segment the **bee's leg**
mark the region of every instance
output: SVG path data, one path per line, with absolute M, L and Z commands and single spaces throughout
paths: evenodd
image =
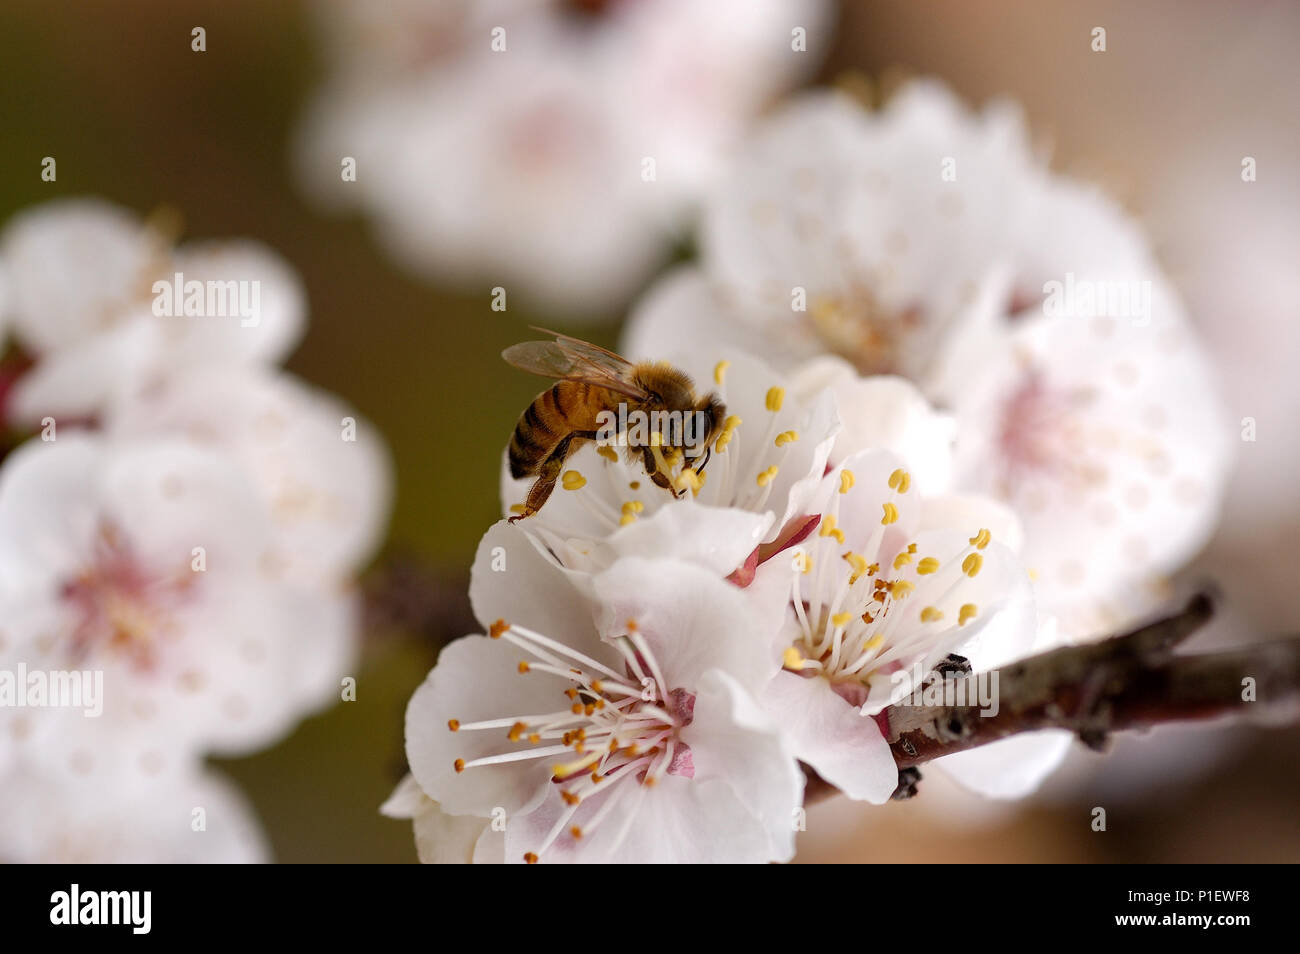
M 510 524 L 538 513 L 549 498 L 562 471 L 564 463 L 570 452 L 572 435 L 562 441 L 538 469 L 537 478 L 532 485 L 525 500 L 523 512 L 509 518 Z
M 524 504 L 523 512 L 509 518 L 510 524 L 539 512 L 548 499 L 563 470 L 563 466 L 568 457 L 584 443 L 597 440 L 598 431 L 573 431 L 563 440 L 537 470 L 537 478 L 531 487 Z
M 712 449 L 712 445 L 706 447 L 703 461 L 701 463 L 698 467 L 694 468 L 697 474 L 703 474 L 711 458 Z
M 659 469 L 652 448 L 647 446 L 641 449 L 643 464 L 647 474 L 656 486 L 666 489 L 673 490 L 670 478 Z
M 555 477 L 546 475 L 546 465 L 550 463 L 549 458 L 541 472 L 530 488 L 525 501 L 522 512 L 508 518 L 508 522 L 512 524 L 535 514 L 539 511 L 551 494 L 555 484 Z

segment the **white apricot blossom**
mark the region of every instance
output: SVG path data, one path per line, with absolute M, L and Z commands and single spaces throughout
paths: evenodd
M 403 265 L 443 281 L 521 289 L 544 306 L 573 314 L 607 311 L 623 303 L 667 256 L 701 193 L 717 178 L 744 125 L 769 99 L 811 73 L 825 51 L 829 4 L 823 0 L 644 0 L 638 3 L 505 2 L 378 5 L 356 1 L 321 5 L 332 72 L 303 123 L 296 151 L 300 175 L 323 204 L 365 211 L 375 219 L 379 238 Z
M 741 341 L 782 369 L 824 352 L 840 354 L 866 373 L 896 373 L 922 380 L 991 268 L 1007 260 L 1016 246 L 1018 225 L 1031 213 L 1043 177 L 1028 149 L 1018 110 L 999 102 L 973 115 L 939 84 L 918 81 L 904 88 L 878 113 L 871 113 L 842 91 L 819 91 L 798 96 L 757 128 L 724 183 L 706 201 L 700 229 L 700 265 L 663 280 L 676 288 L 650 294 L 633 316 L 627 336 L 632 343 L 667 339 L 688 328 L 692 342 Z
M 790 859 L 803 778 L 781 733 L 752 698 L 780 666 L 777 603 L 762 607 L 739 588 L 686 562 L 626 557 L 595 576 L 591 592 L 572 586 L 572 574 L 542 556 L 527 535 L 503 522 L 490 529 L 480 546 L 470 586 L 474 610 L 488 633 L 468 636 L 449 645 L 407 708 L 407 759 L 426 804 L 405 785 L 389 806 L 389 812 L 415 816 L 423 838 L 446 838 L 446 850 L 460 857 L 492 855 L 493 819 L 502 821 L 501 852 L 509 862 L 764 862 Z M 461 824 L 434 813 L 480 820 Z
M 98 199 L 60 199 L 26 210 L 11 218 L 0 238 L 0 255 L 9 276 L 13 338 L 36 363 L 15 385 L 6 413 L 12 423 L 27 426 L 46 418 L 93 419 L 116 394 L 209 364 L 274 364 L 295 346 L 304 326 L 305 298 L 299 279 L 275 252 L 250 240 L 190 242 L 175 248 L 163 225 L 138 220 L 131 212 Z
M 251 808 L 239 790 L 215 772 L 193 766 L 155 780 L 146 788 L 136 791 L 101 786 L 93 780 L 71 780 L 26 765 L 0 777 L 0 862 L 26 864 L 250 864 L 270 861 L 269 845 Z
M 285 373 L 266 368 L 224 365 L 198 369 L 119 396 L 106 410 L 104 425 L 109 437 L 126 440 L 179 436 L 221 452 L 247 473 L 271 519 L 271 539 L 262 559 L 282 578 L 300 582 L 344 579 L 365 564 L 382 538 L 390 503 L 391 474 L 386 447 L 372 425 L 338 399 Z
M 925 505 L 899 458 L 886 450 L 855 453 L 827 476 L 820 489 L 820 528 L 784 558 L 759 567 L 758 578 L 783 577 L 789 592 L 782 632 L 784 670 L 772 680 L 761 700 L 791 738 L 797 756 L 851 798 L 880 802 L 887 800 L 899 783 L 897 767 L 877 718 L 886 707 L 910 696 L 949 653 L 976 657 L 986 642 L 999 658 L 1013 658 L 1028 651 L 1038 635 L 1027 578 L 1010 548 L 995 540 L 989 522 L 1002 529 L 1009 516 L 995 504 L 942 507 L 937 516 L 924 514 Z
M 51 442 L 31 440 L 5 459 L 0 479 L 0 670 L 46 688 L 0 708 L 0 772 L 20 760 L 75 786 L 94 781 L 114 790 L 141 791 L 188 764 L 197 753 L 240 754 L 266 746 L 284 735 L 301 717 L 331 702 L 353 657 L 356 603 L 339 585 L 294 585 L 277 577 L 265 560 L 272 541 L 268 511 L 244 473 L 219 453 L 176 438 L 122 443 L 74 433 Z M 72 679 L 81 685 L 77 696 L 51 689 Z

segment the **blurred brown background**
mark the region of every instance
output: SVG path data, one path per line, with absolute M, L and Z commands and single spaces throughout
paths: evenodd
M 498 353 L 537 321 L 565 327 L 564 316 L 542 315 L 513 295 L 507 315 L 489 311 L 489 288 L 471 295 L 425 286 L 382 259 L 361 219 L 332 220 L 311 209 L 293 183 L 288 140 L 322 68 L 304 4 L 247 0 L 136 0 L 132 3 L 7 0 L 0 9 L 0 218 L 54 196 L 97 194 L 147 213 L 165 203 L 183 212 L 187 236 L 251 235 L 277 248 L 301 272 L 311 299 L 311 328 L 288 368 L 349 400 L 378 425 L 393 450 L 398 484 L 390 550 L 449 572 L 465 572 L 480 534 L 497 515 L 496 485 L 500 448 L 535 385 L 501 366 Z M 1300 539 L 1295 424 L 1300 419 L 1299 338 L 1300 125 L 1296 121 L 1300 8 L 1281 2 L 1014 3 L 846 2 L 824 80 L 853 69 L 876 77 L 904 72 L 939 75 L 973 103 L 1003 93 L 1022 101 L 1034 133 L 1052 144 L 1054 167 L 1107 185 L 1143 220 L 1223 363 L 1233 414 L 1259 419 L 1259 442 L 1246 444 L 1221 533 L 1196 570 L 1220 580 L 1235 610 L 1227 637 L 1300 631 L 1294 544 Z M 835 803 L 812 809 L 799 860 L 1088 861 L 1300 861 L 1300 743 L 1293 729 L 1177 734 L 1176 740 L 1102 760 L 1088 756 L 1052 784 L 1049 795 L 1013 809 L 988 809 L 934 786 L 919 799 L 878 809 Z M 411 634 L 383 633 L 369 643 L 356 701 L 310 721 L 276 749 L 222 766 L 251 795 L 280 861 L 413 861 L 410 828 L 376 813 L 402 771 L 401 730 L 405 701 L 433 662 L 435 648 Z M 1258 159 L 1259 181 L 1243 185 L 1239 165 L 1246 154 Z M 1108 806 L 1109 832 L 1090 831 L 1093 805 Z M 585 335 L 612 345 L 619 315 Z M 58 182 L 40 181 L 40 160 L 57 158 Z M 190 51 L 192 27 L 207 28 L 207 53 Z M 1092 53 L 1090 31 L 1106 27 L 1108 51 Z

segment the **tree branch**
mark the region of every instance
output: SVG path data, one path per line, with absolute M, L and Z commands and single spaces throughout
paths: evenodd
M 384 633 L 399 632 L 427 646 L 435 653 L 452 640 L 481 629 L 473 614 L 468 596 L 469 576 L 462 570 L 439 569 L 428 566 L 412 553 L 387 553 L 362 579 L 364 630 L 372 640 Z
M 895 797 L 906 797 L 915 789 L 916 767 L 933 759 L 968 750 L 1027 731 L 1051 728 L 1068 729 L 1089 747 L 1101 750 L 1112 732 L 1234 714 L 1278 721 L 1300 718 L 1300 637 L 1207 654 L 1175 655 L 1174 649 L 1212 615 L 1210 597 L 1199 593 L 1177 613 L 1100 642 L 1057 648 L 998 670 L 996 713 L 982 714 L 977 692 L 979 673 L 951 678 L 954 699 L 970 702 L 962 705 L 915 705 L 901 703 L 888 707 L 878 718 L 900 770 L 900 787 Z M 811 772 L 807 797 L 814 801 L 835 790 Z

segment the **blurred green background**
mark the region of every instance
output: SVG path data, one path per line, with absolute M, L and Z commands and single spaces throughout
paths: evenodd
M 499 452 L 537 383 L 502 366 L 498 354 L 536 322 L 573 330 L 563 317 L 533 312 L 520 294 L 505 315 L 489 311 L 489 288 L 470 294 L 428 287 L 383 259 L 361 218 L 333 219 L 312 210 L 293 183 L 289 139 L 322 69 L 305 5 L 264 0 L 136 0 L 132 3 L 5 0 L 0 7 L 0 222 L 23 207 L 59 196 L 99 195 L 145 213 L 167 204 L 182 212 L 186 237 L 251 236 L 276 247 L 301 274 L 311 301 L 310 327 L 288 369 L 342 396 L 375 422 L 392 449 L 398 484 L 388 551 L 460 584 L 481 533 L 496 517 Z M 1168 164 L 1199 145 L 1198 106 L 1222 95 L 1225 56 L 1238 56 L 1241 83 L 1268 90 L 1278 77 L 1220 22 L 1212 4 L 1101 4 L 846 2 L 825 79 L 851 68 L 878 76 L 897 64 L 944 77 L 973 102 L 1002 91 L 1024 100 L 1034 131 L 1054 133 L 1058 163 L 1100 179 L 1141 212 L 1159 204 Z M 1295 733 L 1275 729 L 1236 740 L 1222 770 L 1131 807 L 1110 839 L 1089 832 L 1087 794 L 1041 804 L 978 826 L 947 824 L 933 808 L 892 804 L 868 817 L 844 805 L 815 811 L 800 860 L 1297 860 L 1300 832 L 1293 794 L 1300 780 Z M 402 717 L 407 698 L 431 666 L 437 648 L 419 633 L 388 631 L 369 636 L 356 701 L 308 721 L 284 743 L 255 757 L 221 763 L 252 798 L 279 861 L 413 861 L 410 826 L 382 818 L 376 810 L 403 772 Z M 1253 622 L 1266 629 L 1297 628 L 1295 594 L 1263 593 Z M 1086 39 L 1094 22 L 1109 26 L 1111 53 L 1091 56 Z M 615 343 L 618 314 L 580 333 L 607 346 Z M 40 161 L 46 155 L 58 159 L 58 182 L 41 182 Z M 207 29 L 207 53 L 190 51 L 190 29 Z M 1294 38 L 1294 18 L 1284 19 L 1284 34 Z M 1233 166 L 1242 148 L 1224 149 Z M 446 615 L 459 618 L 455 596 Z

